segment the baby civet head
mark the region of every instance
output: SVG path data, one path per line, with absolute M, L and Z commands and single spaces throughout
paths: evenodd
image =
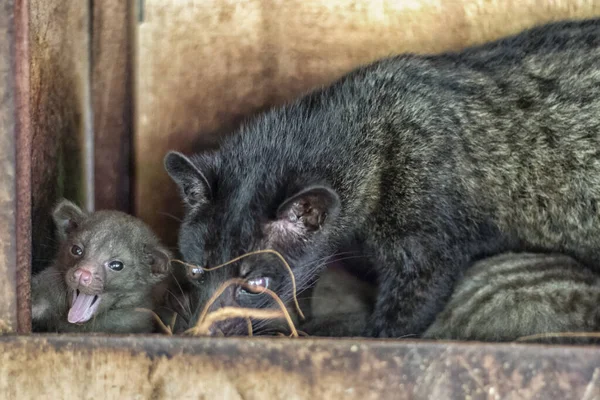
M 137 293 L 151 290 L 153 286 L 165 279 L 170 269 L 170 254 L 160 243 L 152 231 L 140 220 L 124 213 L 116 211 L 99 211 L 87 214 L 69 200 L 63 200 L 54 209 L 53 216 L 60 242 L 59 250 L 55 266 L 63 275 L 70 295 L 70 307 L 67 320 L 72 323 L 84 323 L 99 313 L 110 308 L 117 302 Z

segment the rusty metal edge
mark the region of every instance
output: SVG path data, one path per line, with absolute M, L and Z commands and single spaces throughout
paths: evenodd
M 30 283 L 31 271 L 31 172 L 32 139 L 30 105 L 29 96 L 30 91 L 29 24 L 29 0 L 15 0 L 14 6 L 15 58 L 15 67 L 16 145 L 16 252 L 17 274 L 17 329 L 19 333 L 31 333 Z
M 16 200 L 15 196 L 16 184 L 15 130 L 16 126 L 15 87 L 15 57 L 13 7 L 15 3 L 11 0 L 0 3 L 0 30 L 4 34 L 0 34 L 0 160 L 4 169 L 0 178 L 0 187 L 1 201 L 0 210 L 3 220 L 0 220 L 0 269 L 0 332 L 5 331 L 12 332 L 17 328 L 16 259 L 15 227 L 16 221 Z

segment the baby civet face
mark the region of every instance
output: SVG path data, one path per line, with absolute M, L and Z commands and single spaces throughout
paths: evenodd
M 167 276 L 169 265 L 169 254 L 160 244 L 148 227 L 139 220 L 126 214 L 114 211 L 100 211 L 90 214 L 84 212 L 72 203 L 65 200 L 56 207 L 53 215 L 61 242 L 57 259 L 56 266 L 63 274 L 70 295 L 70 307 L 67 320 L 72 323 L 83 323 L 89 321 L 96 314 L 111 307 L 119 299 L 144 290 L 148 290 Z

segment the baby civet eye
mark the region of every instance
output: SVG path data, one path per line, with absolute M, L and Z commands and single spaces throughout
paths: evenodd
M 258 277 L 256 278 L 248 279 L 247 283 L 249 287 L 240 289 L 244 292 L 248 294 L 259 294 L 269 287 L 270 282 L 270 278 L 266 277 Z
M 76 245 L 73 245 L 70 250 L 71 254 L 77 257 L 81 257 L 83 254 L 83 249 L 80 247 Z
M 122 270 L 124 266 L 122 262 L 118 261 L 113 261 L 109 263 L 109 268 L 114 271 L 120 271 Z

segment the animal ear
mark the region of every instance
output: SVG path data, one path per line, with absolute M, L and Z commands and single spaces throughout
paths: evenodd
M 158 275 L 163 275 L 167 274 L 170 270 L 170 259 L 171 261 L 170 253 L 166 250 L 160 247 L 155 247 L 147 246 L 146 251 L 148 255 L 149 264 L 150 264 L 152 273 Z
M 165 156 L 164 163 L 164 167 L 169 175 L 179 187 L 181 191 L 183 199 L 191 206 L 195 206 L 207 202 L 211 194 L 211 190 L 210 185 L 206 177 L 194 164 L 188 157 L 178 152 L 171 151 Z
M 61 240 L 64 240 L 72 232 L 80 226 L 87 216 L 88 215 L 75 204 L 68 200 L 64 199 L 55 206 L 52 215 L 53 219 L 56 226 L 58 235 Z
M 313 186 L 301 191 L 285 200 L 279 207 L 276 215 L 278 227 L 288 233 L 305 236 L 306 235 L 318 231 L 330 220 L 336 217 L 339 211 L 340 205 L 340 201 L 338 196 L 333 190 L 326 187 L 318 186 Z

